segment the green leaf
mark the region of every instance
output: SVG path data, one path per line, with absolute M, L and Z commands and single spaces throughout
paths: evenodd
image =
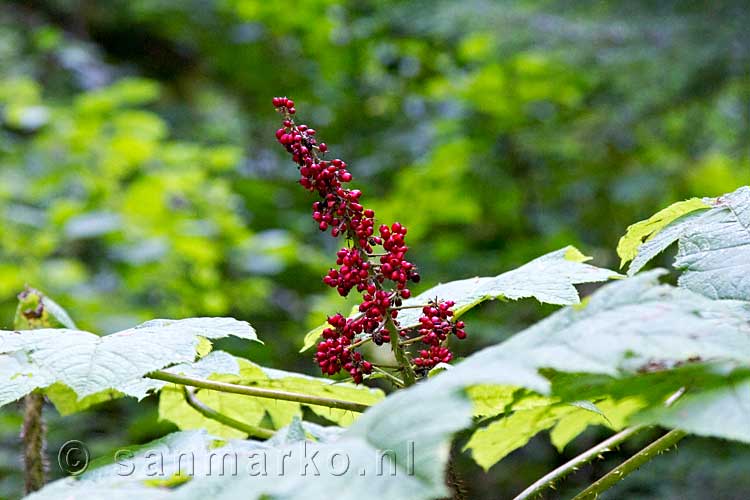
M 673 205 L 655 215 L 647 221 L 632 226 L 620 242 L 623 249 L 617 247 L 624 263 L 633 258 L 628 274 L 633 275 L 655 256 L 674 242 L 678 240 L 678 252 L 674 263 L 674 267 L 683 271 L 677 283 L 681 286 L 715 299 L 727 299 L 750 300 L 750 212 L 750 187 L 744 186 L 732 193 L 712 199 L 695 199 Z M 642 226 L 631 234 L 631 229 L 654 219 L 654 224 Z M 637 237 L 646 233 L 649 237 L 643 244 Z
M 687 387 L 687 392 L 676 400 L 671 406 L 654 406 L 644 411 L 635 417 L 635 421 L 639 423 L 656 424 L 671 428 L 677 428 L 698 435 L 737 440 L 750 443 L 750 374 L 743 372 L 735 375 L 724 385 L 705 388 Z
M 590 425 L 603 425 L 614 430 L 620 430 L 626 426 L 629 418 L 646 405 L 637 397 L 631 397 L 619 401 L 607 400 L 597 402 L 595 406 L 596 412 L 586 407 L 590 402 L 583 406 L 572 403 L 579 409 L 561 417 L 550 432 L 550 440 L 560 453 L 566 446 Z
M 577 304 L 581 300 L 574 285 L 578 284 L 605 281 L 618 276 L 615 272 L 583 263 L 587 258 L 574 247 L 571 246 L 546 254 L 518 268 L 494 277 L 480 277 L 450 282 L 439 285 L 403 302 L 405 306 L 424 304 L 437 297 L 444 300 L 455 301 L 454 312 L 457 317 L 486 300 L 499 299 L 517 300 L 524 298 L 536 298 L 539 302 L 560 305 Z M 421 311 L 417 309 L 407 309 L 400 312 L 399 319 L 401 326 L 406 327 L 417 326 Z
M 690 361 L 695 362 L 699 360 L 728 361 L 744 364 L 750 363 L 750 305 L 731 301 L 715 301 L 684 289 L 658 284 L 658 278 L 664 271 L 656 270 L 604 286 L 592 295 L 585 307 L 569 307 L 561 310 L 503 343 L 480 351 L 458 364 L 448 373 L 433 377 L 428 384 L 469 386 L 479 384 L 494 384 L 526 387 L 543 393 L 549 391 L 549 383 L 538 371 L 545 368 L 566 372 L 589 372 L 619 377 L 644 370 L 665 369 Z
M 149 386 L 138 381 L 148 372 L 179 363 L 190 363 L 195 360 L 200 337 L 212 339 L 233 336 L 250 340 L 257 340 L 254 330 L 247 323 L 229 318 L 193 318 L 182 320 L 154 320 L 134 328 L 102 337 L 84 331 L 67 329 L 47 329 L 20 331 L 0 331 L 0 406 L 13 401 L 34 389 L 47 387 L 59 382 L 69 387 L 81 398 L 112 389 L 137 398 L 145 397 Z
M 514 402 L 506 401 L 507 405 L 502 411 L 509 414 L 475 431 L 463 449 L 470 450 L 475 461 L 486 470 L 497 463 L 513 451 L 523 446 L 533 437 L 540 432 L 551 429 L 550 436 L 551 441 L 560 451 L 571 441 L 590 425 L 604 425 L 617 431 L 625 426 L 628 417 L 645 405 L 636 398 L 630 398 L 615 402 L 611 400 L 600 401 L 595 405 L 588 401 L 579 401 L 571 403 L 562 403 L 557 400 L 530 394 Z M 492 387 L 484 386 L 483 392 L 491 393 Z M 507 388 L 500 387 L 500 394 L 507 394 Z M 473 388 L 468 392 L 472 394 Z
M 455 386 L 470 387 L 469 394 L 478 397 L 480 412 L 486 415 L 513 410 L 512 414 L 492 423 L 475 434 L 467 445 L 480 465 L 487 468 L 541 430 L 552 429 L 553 443 L 560 448 L 593 422 L 619 428 L 637 411 L 655 409 L 657 415 L 673 415 L 671 420 L 652 417 L 649 421 L 686 428 L 679 423 L 685 415 L 672 413 L 691 400 L 687 398 L 669 410 L 663 409 L 667 388 L 674 390 L 724 363 L 724 371 L 713 376 L 713 389 L 720 389 L 733 368 L 750 365 L 750 306 L 744 302 L 712 300 L 691 291 L 657 283 L 662 270 L 656 270 L 605 286 L 591 295 L 585 307 L 567 307 L 503 343 L 478 352 L 457 365 L 447 374 L 440 374 L 424 383 L 438 394 Z M 565 408 L 532 406 L 522 412 L 509 397 L 507 386 L 522 386 L 542 392 L 550 392 L 549 382 L 539 371 L 546 373 L 550 368 L 558 372 L 602 374 L 607 376 L 608 391 L 616 390 L 617 398 L 596 403 L 609 421 L 587 408 L 567 404 Z M 704 412 L 712 412 L 712 419 L 706 418 L 692 427 L 706 434 L 735 438 L 746 438 L 746 433 L 735 426 L 727 430 L 727 423 L 736 424 L 748 416 L 741 413 L 742 403 L 723 409 L 720 404 L 727 392 L 713 393 L 718 405 L 713 408 L 704 405 Z M 592 385 L 591 377 L 583 377 L 577 390 L 575 377 L 571 376 L 552 393 L 580 397 L 580 390 Z M 650 388 L 646 400 L 639 397 L 644 388 L 640 373 L 662 373 L 662 380 Z M 704 371 L 688 374 L 684 368 L 694 364 Z M 727 421 L 715 418 L 723 411 L 733 416 Z M 493 396 L 491 384 L 502 385 Z M 607 391 L 598 395 L 606 398 Z
M 384 395 L 381 390 L 369 388 L 363 385 L 357 385 L 348 383 L 336 382 L 330 379 L 312 377 L 301 374 L 266 368 L 262 369 L 268 377 L 268 381 L 247 381 L 252 384 L 292 392 L 303 393 L 311 395 L 344 400 L 370 405 L 374 405 L 383 399 Z M 318 415 L 341 426 L 348 426 L 357 419 L 358 415 L 354 412 L 315 405 L 305 405 Z
M 514 407 L 519 408 L 522 404 L 526 407 L 533 405 L 544 405 L 549 404 L 549 399 L 543 396 L 529 394 L 528 391 L 517 387 L 485 384 L 471 386 L 467 388 L 467 394 L 474 404 L 474 416 L 482 417 L 493 416 L 509 411 Z
M 732 193 L 719 197 L 712 201 L 713 208 L 684 228 L 679 240 L 679 247 L 674 266 L 684 271 L 678 280 L 679 285 L 712 298 L 750 300 L 750 187 L 743 187 Z
M 64 479 L 53 482 L 29 498 L 36 500 L 85 497 L 119 499 L 126 494 L 144 500 L 212 498 L 216 500 L 273 498 L 278 499 L 304 498 L 312 500 L 329 499 L 334 491 L 339 499 L 385 498 L 396 500 L 426 500 L 445 497 L 449 493 L 443 479 L 453 434 L 471 423 L 471 404 L 460 391 L 449 391 L 437 397 L 422 384 L 395 394 L 369 410 L 353 425 L 341 434 L 329 433 L 330 441 L 300 441 L 282 436 L 276 443 L 233 440 L 220 447 L 206 432 L 177 433 L 142 447 L 117 463 L 102 465 L 83 474 L 78 480 Z M 189 472 L 178 456 L 191 453 L 196 457 L 195 474 L 184 484 L 173 480 L 181 470 Z M 253 474 L 251 453 L 256 453 L 256 466 L 265 457 L 265 474 Z M 220 474 L 219 461 L 231 468 Z M 238 460 L 237 474 L 233 473 L 233 456 Z M 174 489 L 155 487 L 165 484 L 166 479 Z
M 432 299 L 451 300 L 455 302 L 454 311 L 456 318 L 487 300 L 500 299 L 516 300 L 532 297 L 543 303 L 562 305 L 578 304 L 581 300 L 574 285 L 579 284 L 605 281 L 620 276 L 612 271 L 585 264 L 589 259 L 573 246 L 568 247 L 546 254 L 514 270 L 492 277 L 478 277 L 454 281 L 438 285 L 422 293 L 403 302 L 404 306 L 425 304 Z M 421 310 L 417 308 L 401 310 L 398 317 L 401 327 L 418 327 Z M 322 325 L 306 334 L 303 351 L 313 346 L 327 325 Z M 356 308 L 351 314 L 356 314 Z
M 694 211 L 679 218 L 657 233 L 655 233 L 640 246 L 637 254 L 630 264 L 627 272 L 628 276 L 633 276 L 638 272 L 649 262 L 656 256 L 678 240 L 684 230 L 692 225 L 703 215 L 704 211 Z
M 294 416 L 301 416 L 301 411 L 298 403 L 251 397 L 242 395 L 202 389 L 195 392 L 196 397 L 207 406 L 229 417 L 254 426 L 259 425 L 265 416 L 267 407 L 283 411 L 289 417 L 279 422 L 273 421 L 280 428 L 291 423 Z M 246 437 L 246 433 L 204 416 L 187 404 L 184 398 L 182 386 L 169 384 L 161 390 L 159 402 L 159 419 L 172 421 L 182 430 L 205 429 L 213 435 L 229 438 L 239 438 Z M 239 375 L 214 375 L 209 378 L 220 381 L 246 384 L 250 380 L 258 380 L 264 378 L 261 367 L 241 359 Z
M 639 254 L 639 249 L 643 243 L 658 233 L 667 226 L 676 220 L 694 211 L 709 208 L 710 206 L 707 202 L 698 198 L 690 198 L 692 199 L 677 202 L 658 212 L 649 218 L 631 225 L 627 229 L 625 235 L 618 241 L 617 252 L 621 259 L 621 269 L 628 262 L 634 259 Z
M 61 415 L 67 415 L 85 410 L 97 404 L 114 399 L 120 398 L 130 394 L 145 394 L 161 390 L 167 383 L 157 380 L 145 378 L 140 378 L 125 384 L 121 387 L 124 392 L 111 389 L 93 394 L 80 399 L 74 391 L 62 383 L 56 383 L 48 387 L 43 391 L 55 406 Z M 216 351 L 193 363 L 182 363 L 163 369 L 167 372 L 201 378 L 207 378 L 214 374 L 239 374 L 239 366 L 235 358 L 227 353 L 220 351 Z
M 515 412 L 511 415 L 491 423 L 487 426 L 476 431 L 463 449 L 470 450 L 475 461 L 486 470 L 513 451 L 523 446 L 536 434 L 555 425 L 562 416 L 572 412 L 576 412 L 576 408 L 569 405 L 559 405 L 555 406 L 543 406 Z
M 382 391 L 364 386 L 345 383 L 336 383 L 328 379 L 316 378 L 300 374 L 264 368 L 245 360 L 240 360 L 240 370 L 238 375 L 223 375 L 209 377 L 216 380 L 246 385 L 326 397 L 373 405 L 383 398 Z M 293 402 L 275 400 L 267 398 L 259 398 L 202 389 L 195 392 L 198 399 L 210 407 L 237 420 L 253 425 L 259 425 L 267 412 L 274 428 L 278 429 L 288 425 L 296 418 L 301 418 L 303 405 Z M 214 435 L 225 437 L 245 437 L 243 432 L 207 418 L 189 406 L 184 399 L 181 387 L 171 385 L 162 389 L 159 406 L 159 414 L 161 419 L 172 421 L 182 430 L 205 428 Z M 348 411 L 313 405 L 304 405 L 319 415 L 342 426 L 349 425 L 357 418 L 358 414 Z

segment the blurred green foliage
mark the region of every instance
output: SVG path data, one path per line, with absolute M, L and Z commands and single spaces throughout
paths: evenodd
M 263 364 L 310 371 L 313 363 L 297 352 L 305 332 L 336 310 L 350 309 L 319 282 L 336 249 L 309 222 L 310 197 L 296 183 L 296 173 L 272 138 L 278 119 L 269 102 L 273 95 L 292 95 L 302 116 L 352 168 L 356 182 L 383 221 L 399 220 L 409 227 L 413 259 L 421 266 L 425 285 L 466 276 L 496 274 L 563 245 L 577 244 L 601 266 L 617 267 L 614 246 L 627 225 L 678 199 L 722 194 L 750 181 L 750 14 L 744 1 L 593 1 L 301 0 L 293 3 L 252 0 L 35 0 L 3 2 L 0 14 L 0 325 L 10 327 L 16 295 L 27 282 L 61 301 L 81 327 L 107 333 L 155 317 L 230 315 L 252 322 L 267 347 L 228 347 Z M 465 351 L 502 338 L 539 315 L 535 304 L 490 305 L 470 318 L 472 338 Z M 125 402 L 101 410 L 131 419 L 136 412 Z M 519 476 L 508 478 L 505 470 L 487 480 L 520 489 Z M 148 426 L 129 431 L 144 439 L 160 432 L 151 415 Z M 0 475 L 17 467 L 4 446 L 0 459 Z M 547 468 L 562 458 L 546 454 L 531 458 Z M 17 416 L 4 412 L 1 429 L 14 429 Z M 12 490 L 16 475 L 0 481 L 0 496 Z M 1 439 L 12 449 L 15 429 Z

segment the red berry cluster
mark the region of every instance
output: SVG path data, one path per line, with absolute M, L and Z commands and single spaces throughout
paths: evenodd
M 342 266 L 337 270 L 332 268 L 329 272 L 323 279 L 324 283 L 337 289 L 340 295 L 346 296 L 352 288 L 356 288 L 360 292 L 366 289 L 371 278 L 370 273 L 371 264 L 367 259 L 367 255 L 363 253 L 360 249 L 356 248 L 343 248 L 337 252 L 337 265 Z
M 452 360 L 453 356 L 449 349 L 442 346 L 431 346 L 429 349 L 420 351 L 420 357 L 414 359 L 414 364 L 420 369 L 424 371 L 428 371 L 440 363 L 448 363 Z
M 322 333 L 323 341 L 319 343 L 316 359 L 324 374 L 333 375 L 343 370 L 348 371 L 356 383 L 361 383 L 364 374 L 372 373 L 372 364 L 362 359 L 361 353 L 352 350 L 351 345 L 355 336 L 363 331 L 362 321 L 344 318 L 340 313 L 328 318 L 328 323 L 334 328 L 326 328 Z
M 451 308 L 456 304 L 452 301 L 436 301 L 422 308 L 423 315 L 419 318 L 420 326 L 418 332 L 422 337 L 422 341 L 426 344 L 436 346 L 440 344 L 447 339 L 448 335 L 455 334 L 458 339 L 462 339 L 466 338 L 466 333 L 463 328 L 465 326 L 463 321 L 451 322 L 450 319 L 454 314 Z
M 420 351 L 420 357 L 414 360 L 414 364 L 420 369 L 429 370 L 439 363 L 449 363 L 452 359 L 452 354 L 443 344 L 449 335 L 453 334 L 459 339 L 466 339 L 465 325 L 463 321 L 452 322 L 451 318 L 454 313 L 451 309 L 455 304 L 452 300 L 440 301 L 436 300 L 422 308 L 422 315 L 419 319 L 419 325 L 417 332 L 422 342 L 428 345 L 429 349 Z
M 405 259 L 408 248 L 405 242 L 407 228 L 396 222 L 390 226 L 380 225 L 377 237 L 374 233 L 375 213 L 361 204 L 361 191 L 343 187 L 353 179 L 345 162 L 339 159 L 326 160 L 321 157 L 328 149 L 325 143 L 319 143 L 315 137 L 316 131 L 304 124 L 298 125 L 292 119 L 296 112 L 293 101 L 285 97 L 274 97 L 273 104 L 284 116 L 283 127 L 276 131 L 276 138 L 292 156 L 300 171 L 300 184 L 308 190 L 317 193 L 321 198 L 312 205 L 312 217 L 321 231 L 329 231 L 333 237 L 344 235 L 350 245 L 337 252 L 337 269 L 331 269 L 323 279 L 324 283 L 336 289 L 340 295 L 347 296 L 353 288 L 362 294 L 363 300 L 359 307 L 360 314 L 353 318 L 344 318 L 340 313 L 328 318 L 329 327 L 322 332 L 323 340 L 318 344 L 316 360 L 324 373 L 333 375 L 345 369 L 358 384 L 374 368 L 354 348 L 371 339 L 378 346 L 392 341 L 392 329 L 398 329 L 398 307 L 412 294 L 407 287 L 408 282 L 419 282 L 420 278 L 415 265 Z M 453 355 L 442 344 L 450 333 L 464 339 L 463 322 L 450 322 L 452 302 L 434 302 L 424 308 L 417 335 L 430 347 L 412 362 L 419 369 L 428 369 L 440 362 L 449 362 Z M 399 330 L 401 338 L 414 331 Z M 396 285 L 391 289 L 385 288 L 386 280 Z M 383 252 L 376 255 L 373 249 L 382 246 Z

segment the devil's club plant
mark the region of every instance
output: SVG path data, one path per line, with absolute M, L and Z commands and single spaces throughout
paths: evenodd
M 427 304 L 414 306 L 422 309 L 418 328 L 401 328 L 398 316 L 403 300 L 412 297 L 408 282 L 419 283 L 420 276 L 415 265 L 405 259 L 409 248 L 406 244 L 407 228 L 398 222 L 380 225 L 375 234 L 375 213 L 361 203 L 362 191 L 345 187 L 354 178 L 341 159 L 326 160 L 327 145 L 316 138 L 316 130 L 305 124 L 296 124 L 294 101 L 285 97 L 274 97 L 273 104 L 284 117 L 283 126 L 276 131 L 276 138 L 292 156 L 299 169 L 301 186 L 320 196 L 312 205 L 312 217 L 321 231 L 330 231 L 331 237 L 344 237 L 348 245 L 337 252 L 337 269 L 331 269 L 323 279 L 324 283 L 336 289 L 341 296 L 347 296 L 353 288 L 363 295 L 358 315 L 349 319 L 338 313 L 328 318 L 329 327 L 322 331 L 323 340 L 317 346 L 316 360 L 324 374 L 335 375 L 343 369 L 359 384 L 374 368 L 356 349 L 371 340 L 376 345 L 390 344 L 403 376 L 403 385 L 413 385 L 416 376 L 423 376 L 436 365 L 450 362 L 454 356 L 446 345 L 451 334 L 460 340 L 466 338 L 463 321 L 452 321 L 454 302 L 436 297 Z M 414 358 L 406 347 L 419 342 L 425 345 Z M 391 380 L 400 380 L 391 375 Z
M 323 281 L 344 297 L 354 290 L 362 296 L 357 311 L 347 317 L 339 312 L 305 336 L 305 347 L 317 346 L 315 361 L 326 376 L 345 372 L 355 384 L 266 368 L 212 348 L 212 340 L 230 336 L 256 342 L 256 332 L 248 323 L 230 318 L 157 319 L 104 337 L 82 331 L 59 305 L 33 288 L 21 293 L 13 331 L 0 331 L 0 405 L 24 400 L 23 444 L 27 491 L 37 490 L 45 479 L 43 406 L 49 400 L 63 416 L 115 398 L 159 396 L 159 418 L 173 422 L 181 430 L 131 453 L 129 462 L 97 466 L 78 477 L 55 481 L 33 496 L 38 500 L 65 498 L 138 498 L 153 500 L 263 498 L 285 499 L 372 498 L 419 500 L 443 498 L 453 492 L 446 486 L 447 452 L 455 432 L 470 429 L 465 449 L 482 468 L 490 468 L 544 429 L 560 451 L 589 425 L 604 425 L 617 433 L 529 485 L 516 499 L 533 498 L 572 471 L 652 425 L 671 429 L 575 497 L 593 498 L 690 433 L 750 443 L 750 282 L 746 271 L 750 245 L 750 187 L 720 197 L 681 201 L 628 228 L 617 249 L 624 265 L 631 261 L 627 276 L 586 264 L 587 258 L 573 247 L 561 248 L 501 275 L 463 279 L 441 284 L 413 297 L 409 285 L 420 281 L 416 266 L 407 259 L 406 228 L 399 223 L 376 225 L 374 212 L 363 205 L 361 191 L 345 187 L 353 178 L 344 161 L 326 158 L 328 147 L 317 139 L 315 130 L 295 122 L 296 109 L 292 100 L 278 96 L 272 102 L 284 118 L 276 136 L 300 169 L 300 184 L 317 196 L 311 214 L 320 230 L 347 241 Z M 487 300 L 530 298 L 564 307 L 537 324 L 442 371 L 434 368 L 453 359 L 447 343 L 466 337 L 462 314 Z M 258 472 L 215 477 L 211 472 L 211 457 L 239 451 L 291 458 L 285 473 L 265 463 Z M 681 271 L 677 287 L 659 283 L 666 270 L 637 271 L 674 242 L 679 243 L 675 268 Z M 209 465 L 186 473 L 176 457 L 161 461 L 154 478 L 153 450 L 189 452 Z M 365 359 L 359 348 L 367 343 L 390 346 L 399 366 L 379 366 Z M 365 384 L 376 375 L 386 377 L 399 389 L 389 396 Z M 614 279 L 581 302 L 575 285 Z M 347 468 L 326 471 L 318 457 L 346 456 Z M 304 420 L 311 412 L 331 425 L 324 426 Z M 288 473 L 311 466 L 318 474 Z

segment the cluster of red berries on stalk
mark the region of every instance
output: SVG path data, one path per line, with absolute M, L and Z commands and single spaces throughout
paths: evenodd
M 334 237 L 343 235 L 350 245 L 337 251 L 337 269 L 331 269 L 323 279 L 324 283 L 336 289 L 340 295 L 346 296 L 355 288 L 363 297 L 358 316 L 349 319 L 337 314 L 328 318 L 328 327 L 322 331 L 323 340 L 318 344 L 315 358 L 324 374 L 333 375 L 343 370 L 349 373 L 355 382 L 360 383 L 365 375 L 372 373 L 374 366 L 353 349 L 369 341 L 381 345 L 415 333 L 414 329 L 399 329 L 398 315 L 402 300 L 411 298 L 408 282 L 420 282 L 416 266 L 404 258 L 409 249 L 405 242 L 407 228 L 396 222 L 390 225 L 380 225 L 375 236 L 375 213 L 361 204 L 361 191 L 344 187 L 352 178 L 345 162 L 339 159 L 326 160 L 321 157 L 328 151 L 327 144 L 317 141 L 315 130 L 303 124 L 297 125 L 292 118 L 296 111 L 293 100 L 284 97 L 274 97 L 273 106 L 284 115 L 283 126 L 276 131 L 276 138 L 292 156 L 299 169 L 301 186 L 321 197 L 312 205 L 312 217 L 321 231 L 328 232 Z M 424 307 L 416 335 L 429 347 L 411 362 L 418 371 L 423 372 L 442 362 L 448 363 L 453 357 L 444 343 L 451 333 L 461 340 L 466 337 L 463 321 L 452 322 L 452 301 L 434 301 Z M 374 247 L 382 247 L 383 253 L 374 254 Z
M 414 359 L 414 364 L 421 369 L 429 370 L 440 363 L 449 363 L 452 359 L 452 353 L 441 344 L 452 334 L 459 339 L 466 339 L 465 325 L 463 321 L 452 322 L 450 318 L 455 314 L 451 309 L 456 303 L 449 301 L 435 301 L 422 308 L 423 315 L 419 318 L 420 325 L 417 332 L 421 337 L 421 341 L 429 346 L 429 349 L 420 351 L 420 357 Z

